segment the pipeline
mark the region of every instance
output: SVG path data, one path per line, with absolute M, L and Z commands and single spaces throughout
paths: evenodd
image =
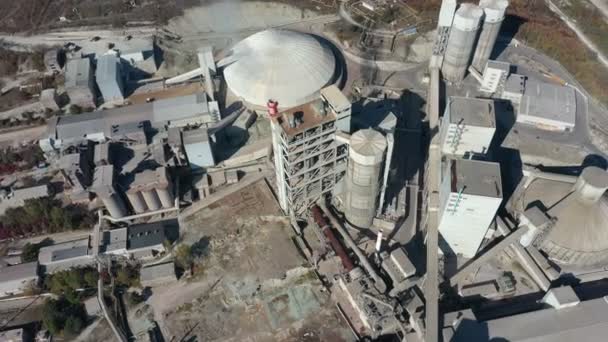
M 379 291 L 384 294 L 386 292 L 387 288 L 386 284 L 370 263 L 366 256 L 363 254 L 356 244 L 352 239 L 348 233 L 337 220 L 334 216 L 324 204 L 320 204 L 319 206 L 335 227 L 345 241 L 349 248 L 351 248 L 358 258 L 361 265 L 367 272 L 369 276 L 373 278 L 375 287 Z
M 325 236 L 328 240 L 331 246 L 335 252 L 341 260 L 343 265 L 347 272 L 349 272 L 355 267 L 351 259 L 346 252 L 342 244 L 336 237 L 334 233 L 332 232 L 331 227 L 323 216 L 321 209 L 315 204 L 311 209 L 314 220 L 322 231 Z

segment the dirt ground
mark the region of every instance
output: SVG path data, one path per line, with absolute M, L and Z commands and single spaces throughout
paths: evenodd
M 186 243 L 203 242 L 207 247 L 197 267 L 199 271 L 193 279 L 183 280 L 173 285 L 153 289 L 153 295 L 148 300 L 165 339 L 211 341 L 350 341 L 352 337 L 347 327 L 340 317 L 314 272 L 310 269 L 292 241 L 293 232 L 288 221 L 282 215 L 266 181 L 262 178 L 244 186 L 229 194 L 200 210 L 194 210 L 181 219 L 181 237 Z

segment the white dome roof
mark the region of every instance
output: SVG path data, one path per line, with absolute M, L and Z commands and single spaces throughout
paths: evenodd
M 269 99 L 277 100 L 281 109 L 294 107 L 309 102 L 319 96 L 319 90 L 326 86 L 332 81 L 336 68 L 336 61 L 332 51 L 313 36 L 293 31 L 272 29 L 257 33 L 245 39 L 234 46 L 228 59 L 234 60 L 224 68 L 224 76 L 228 86 L 233 93 L 249 103 L 264 107 Z

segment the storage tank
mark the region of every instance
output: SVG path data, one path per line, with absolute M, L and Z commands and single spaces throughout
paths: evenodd
M 115 218 L 121 218 L 126 216 L 127 211 L 122 200 L 118 194 L 115 192 L 104 196 L 100 196 L 103 203 L 112 217 Z
M 492 52 L 498 37 L 501 26 L 505 16 L 505 12 L 509 4 L 507 0 L 480 0 L 479 6 L 481 7 L 485 14 L 479 37 L 474 55 L 472 64 L 475 69 L 480 72 L 483 72 Z
M 464 79 L 468 67 L 471 60 L 481 20 L 484 11 L 475 4 L 464 3 L 458 9 L 454 17 L 442 67 L 442 73 L 445 79 L 454 83 L 459 83 Z
M 130 189 L 127 193 L 127 197 L 132 207 L 136 213 L 144 213 L 147 209 L 147 207 L 144 199 L 141 193 L 138 189 Z
M 161 208 L 161 202 L 158 195 L 156 191 L 156 189 L 152 188 L 144 191 L 142 191 L 142 194 L 147 206 L 151 211 L 158 210 Z
M 171 208 L 175 206 L 174 200 L 172 184 L 167 174 L 167 169 L 164 167 L 160 167 L 156 169 L 156 190 L 159 198 L 164 209 L 165 208 Z
M 360 228 L 370 228 L 377 209 L 378 203 L 378 196 L 381 186 L 381 181 L 380 177 L 387 145 L 386 138 L 379 132 L 372 129 L 366 129 L 358 131 L 352 135 L 350 141 L 346 188 L 345 213 L 346 220 L 351 224 Z
M 561 265 L 569 265 L 583 268 L 604 265 L 608 262 L 608 199 L 604 194 L 608 188 L 608 173 L 603 169 L 591 166 L 584 169 L 574 184 L 566 180 L 549 179 L 545 176 L 540 176 L 532 180 L 519 196 L 515 197 L 512 206 L 515 211 L 520 212 L 538 206 L 553 222 L 551 228 L 542 233 L 538 243 L 540 248 L 554 262 Z

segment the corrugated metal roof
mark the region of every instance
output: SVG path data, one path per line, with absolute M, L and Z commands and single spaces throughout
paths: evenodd
M 84 256 L 88 255 L 88 250 L 89 238 L 85 238 L 83 239 L 75 240 L 57 244 L 41 248 L 39 253 L 39 257 L 38 259 L 41 264 L 48 264 L 52 262 L 63 260 L 76 257 Z
M 95 75 L 97 83 L 102 83 L 107 81 L 116 82 L 117 74 L 119 74 L 119 65 L 120 59 L 116 55 L 112 54 L 107 54 L 101 56 L 97 58 L 97 66 Z
M 139 224 L 128 227 L 128 249 L 130 250 L 154 246 L 162 244 L 166 238 L 166 229 L 179 226 L 178 225 L 177 219 L 171 219 L 169 220 L 159 221 L 151 223 Z
M 140 273 L 140 278 L 142 282 L 151 281 L 167 278 L 173 279 L 176 278 L 175 271 L 175 266 L 172 261 L 148 266 L 141 268 Z

